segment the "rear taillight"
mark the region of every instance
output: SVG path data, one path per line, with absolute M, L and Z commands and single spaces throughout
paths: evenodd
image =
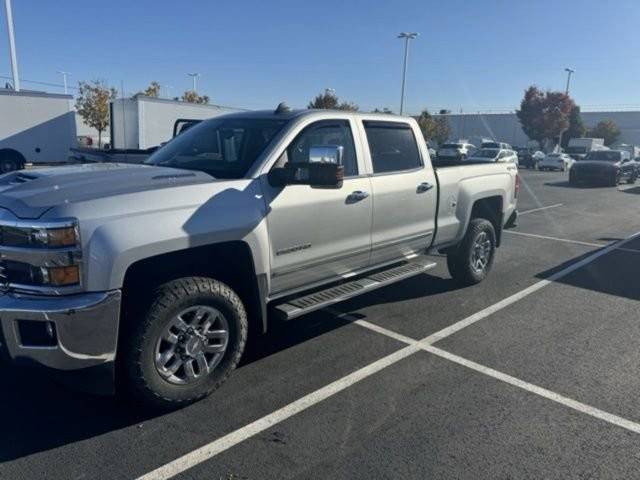
M 515 179 L 514 198 L 517 198 L 519 193 L 520 187 L 520 178 L 519 174 L 516 174 Z

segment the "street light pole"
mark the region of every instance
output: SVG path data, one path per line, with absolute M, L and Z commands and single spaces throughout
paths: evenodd
M 13 20 L 11 4 L 11 0 L 5 0 L 5 5 L 7 28 L 8 37 L 13 81 L 13 87 L 15 91 L 20 91 L 20 82 L 19 78 L 15 44 Z
M 574 70 L 568 67 L 564 69 L 567 73 L 567 80 L 566 84 L 565 93 L 567 96 L 569 93 L 570 80 L 572 75 L 574 72 Z M 562 142 L 563 135 L 565 131 L 565 130 L 564 130 L 560 132 L 558 146 L 561 151 L 562 148 L 561 146 Z
M 68 85 L 67 78 L 69 74 L 70 76 L 70 72 L 61 71 L 57 71 L 57 73 L 61 74 L 63 77 L 64 90 L 64 94 L 68 94 Z
M 407 66 L 409 45 L 409 41 L 416 38 L 419 34 L 415 32 L 411 33 L 403 32 L 396 36 L 405 40 L 404 55 L 403 66 L 402 83 L 401 90 L 400 111 L 400 115 L 402 115 L 404 110 L 405 91 L 406 79 Z
M 565 70 L 568 74 L 567 76 L 567 80 L 565 94 L 567 94 L 568 96 L 570 83 L 571 76 L 574 72 L 574 70 L 569 68 L 565 68 Z
M 192 89 L 195 94 L 197 91 L 197 78 L 201 75 L 198 73 L 188 73 L 187 75 L 191 77 L 192 77 Z

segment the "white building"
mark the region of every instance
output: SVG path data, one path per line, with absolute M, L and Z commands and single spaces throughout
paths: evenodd
M 450 114 L 446 115 L 451 130 L 450 139 L 468 139 L 474 137 L 489 137 L 495 140 L 509 143 L 513 145 L 526 145 L 529 140 L 524 133 L 515 113 L 491 113 L 481 114 Z M 586 128 L 592 128 L 599 122 L 603 120 L 613 120 L 622 132 L 617 142 L 640 146 L 640 111 L 603 111 L 601 112 L 580 112 Z

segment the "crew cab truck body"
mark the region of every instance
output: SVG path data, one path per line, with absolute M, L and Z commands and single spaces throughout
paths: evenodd
M 490 270 L 503 227 L 516 212 L 517 166 L 503 163 L 460 165 L 434 170 L 418 126 L 412 118 L 333 111 L 291 111 L 280 107 L 274 112 L 246 112 L 219 117 L 199 123 L 158 150 L 145 165 L 94 164 L 11 173 L 0 177 L 0 249 L 5 292 L 0 298 L 0 317 L 3 347 L 11 359 L 40 364 L 82 380 L 82 387 L 111 394 L 116 383 L 146 405 L 173 408 L 196 400 L 216 389 L 238 364 L 248 336 L 264 332 L 272 315 L 288 319 L 422 272 L 434 265 L 426 253 L 444 251 L 453 277 L 465 284 L 479 283 Z

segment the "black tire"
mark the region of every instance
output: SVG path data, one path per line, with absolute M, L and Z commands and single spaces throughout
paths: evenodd
M 574 174 L 570 170 L 569 177 L 569 184 L 572 186 L 577 186 L 578 184 L 578 182 Z
M 627 184 L 635 184 L 635 183 L 637 179 L 637 173 L 633 172 L 629 177 L 627 181 Z
M 449 272 L 454 280 L 459 284 L 467 286 L 479 283 L 485 279 L 490 271 L 494 261 L 496 246 L 496 239 L 495 230 L 491 222 L 482 218 L 475 218 L 470 221 L 467 231 L 463 239 L 458 246 L 450 250 L 447 255 L 447 264 Z M 482 234 L 486 235 L 490 243 L 487 264 L 481 269 L 476 269 L 472 264 L 472 256 L 476 241 Z
M 18 170 L 24 167 L 24 161 L 18 153 L 13 151 L 7 151 L 3 152 L 0 152 L 0 174 L 8 173 L 14 171 Z
M 619 173 L 613 173 L 609 182 L 609 186 L 617 186 L 620 182 L 620 177 Z
M 175 280 L 160 286 L 156 291 L 146 315 L 134 324 L 132 319 L 128 319 L 131 327 L 123 342 L 123 363 L 124 385 L 131 396 L 144 406 L 163 410 L 183 407 L 207 396 L 221 386 L 238 364 L 243 353 L 248 333 L 248 322 L 245 309 L 239 297 L 230 287 L 214 279 L 202 277 L 188 277 Z M 227 346 L 219 361 L 208 374 L 190 384 L 181 385 L 172 383 L 161 375 L 156 366 L 155 358 L 158 342 L 168 326 L 179 313 L 196 306 L 212 307 L 224 316 L 228 327 Z

